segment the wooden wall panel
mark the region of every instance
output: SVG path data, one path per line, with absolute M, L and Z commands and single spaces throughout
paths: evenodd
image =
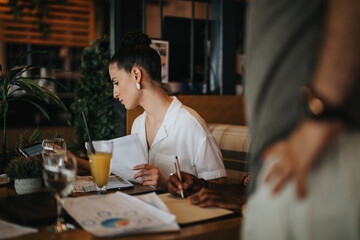
M 94 19 L 94 9 L 92 0 L 67 0 L 67 3 L 63 4 L 58 4 L 55 2 L 48 5 L 48 16 L 42 20 L 43 22 L 50 25 L 48 36 L 46 38 L 39 29 L 37 16 L 35 11 L 28 8 L 24 8 L 20 20 L 15 20 L 7 0 L 4 0 L 0 2 L 0 41 L 18 43 L 39 44 L 44 45 L 71 46 L 85 47 L 90 45 L 90 41 L 95 38 Z M 18 2 L 24 6 L 28 6 L 27 1 L 20 1 Z

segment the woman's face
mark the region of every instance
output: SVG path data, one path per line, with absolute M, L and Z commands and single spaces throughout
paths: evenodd
M 125 105 L 125 108 L 130 110 L 131 109 L 135 108 L 138 104 L 138 97 L 139 91 L 136 87 L 136 82 L 135 75 L 131 73 L 127 73 L 124 69 L 120 69 L 118 68 L 116 63 L 114 63 L 109 65 L 109 72 L 111 80 L 113 84 L 113 97 L 119 100 L 120 103 Z

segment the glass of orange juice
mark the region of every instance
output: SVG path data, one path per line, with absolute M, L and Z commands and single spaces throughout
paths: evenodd
M 99 142 L 93 142 L 95 153 L 91 151 L 90 142 L 86 142 L 86 147 L 90 164 L 91 174 L 97 190 L 97 194 L 102 194 L 106 193 L 106 186 L 107 186 L 110 173 L 110 161 L 112 157 L 113 147 L 113 142 L 109 141 L 101 141 Z

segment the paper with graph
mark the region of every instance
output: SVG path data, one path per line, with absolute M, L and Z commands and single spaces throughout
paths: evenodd
M 148 232 L 169 231 L 175 231 L 180 229 L 176 222 L 176 216 L 168 212 L 164 209 L 158 208 L 156 202 L 161 201 L 155 194 L 144 197 L 144 201 L 132 196 L 119 192 L 103 195 L 95 195 L 72 198 L 66 198 L 64 202 L 64 209 L 87 231 L 98 237 L 107 237 Z

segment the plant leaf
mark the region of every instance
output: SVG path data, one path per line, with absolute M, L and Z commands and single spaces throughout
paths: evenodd
M 25 72 L 30 71 L 28 70 L 33 70 L 41 68 L 40 66 L 24 65 L 26 66 L 21 66 L 11 69 L 12 70 L 11 77 L 11 82 L 20 77 L 21 77 L 21 75 Z M 15 72 L 16 74 L 12 73 Z M 21 69 L 21 71 L 18 70 Z
M 46 118 L 48 120 L 50 120 L 50 118 L 48 114 L 44 108 L 38 104 L 30 100 L 22 98 L 18 98 L 14 99 L 14 98 L 10 100 L 23 101 L 24 101 L 29 103 L 36 107 Z
M 43 89 L 47 95 L 48 98 L 50 103 L 58 107 L 66 112 L 68 112 L 68 110 L 65 105 L 58 96 L 49 90 L 45 88 L 43 88 Z
M 28 80 L 26 79 L 33 80 L 46 80 L 54 83 L 62 88 L 62 89 L 67 90 L 68 90 L 66 86 L 64 85 L 59 81 L 55 79 L 46 77 L 23 77 L 20 79 Z
M 27 93 L 47 103 L 50 103 L 48 95 L 45 88 L 41 87 L 36 81 L 30 79 L 26 79 L 18 78 L 20 79 L 16 79 L 12 84 L 20 87 L 14 91 L 24 90 Z M 12 94 L 11 92 L 9 95 Z
M 39 130 L 39 127 L 35 128 L 37 129 L 34 129 L 33 133 L 31 135 L 28 140 L 30 144 L 32 144 L 36 142 L 40 142 L 43 138 L 43 132 L 42 134 Z

